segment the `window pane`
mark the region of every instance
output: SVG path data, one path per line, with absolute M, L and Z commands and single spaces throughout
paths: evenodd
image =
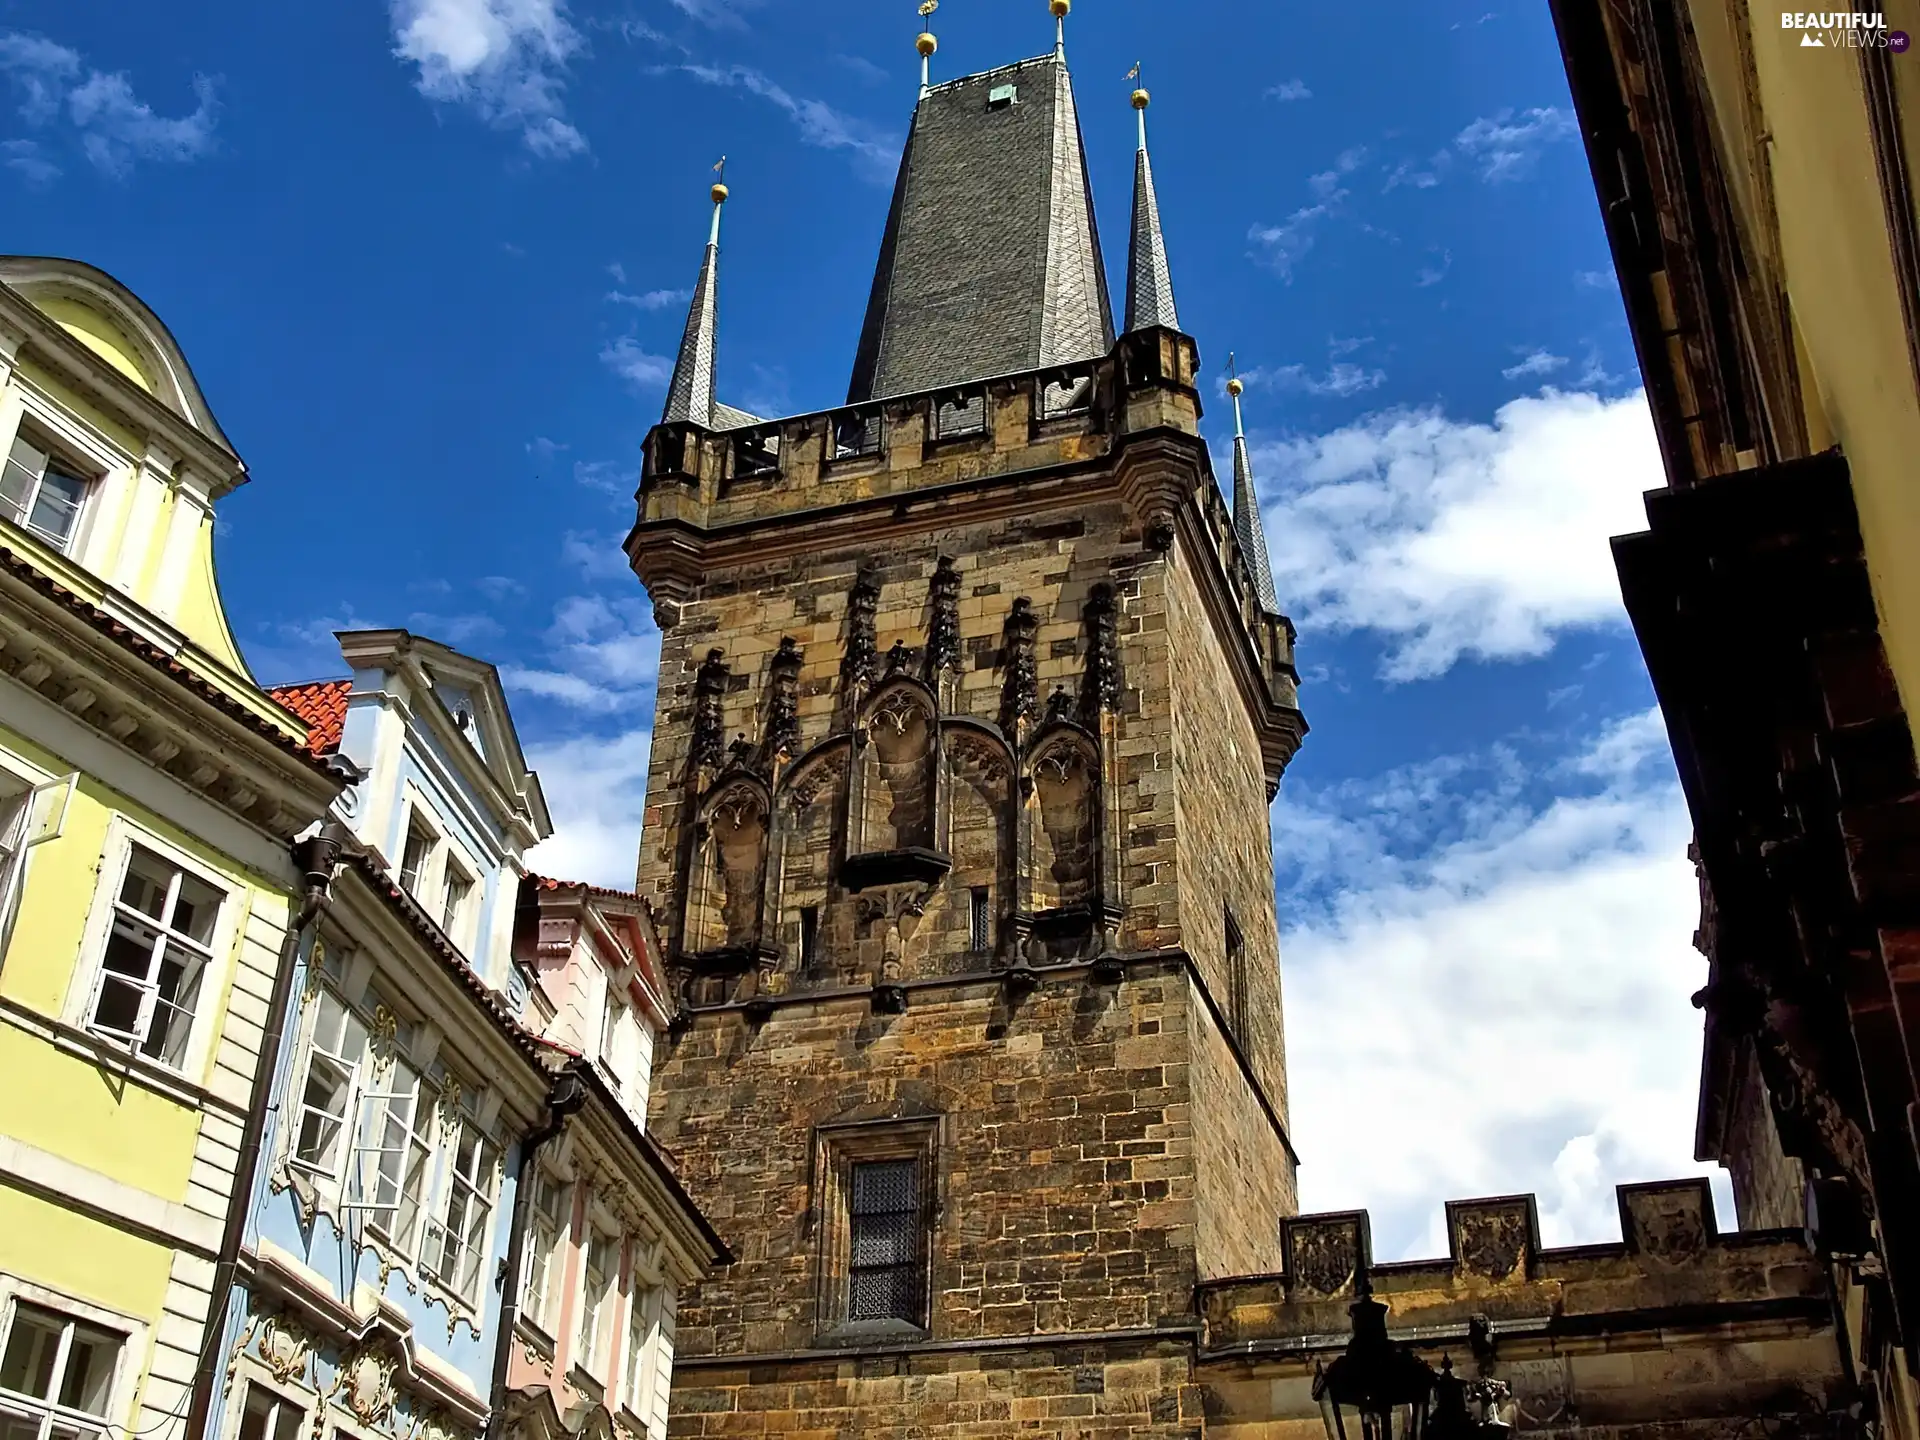
M 144 850 L 135 847 L 131 854 L 120 897 L 123 903 L 157 921 L 165 919 L 165 898 L 175 871 Z
M 158 936 L 157 932 L 123 915 L 117 918 L 103 958 L 104 968 L 109 972 L 130 977 L 143 982 L 148 978 L 153 962 L 153 954 Z
M 352 1079 L 352 1070 L 316 1048 L 311 1060 L 302 1102 L 301 1130 L 296 1143 L 295 1156 L 299 1161 L 332 1170 L 337 1160 L 337 1147 L 344 1121 Z
M 0 1407 L 0 1440 L 38 1440 L 38 1420 L 19 1417 Z
M 851 1263 L 856 1267 L 898 1265 L 911 1262 L 918 1254 L 919 1216 L 913 1213 L 884 1215 L 857 1217 L 851 1240 Z
M 27 507 L 36 483 L 36 476 L 10 458 L 0 469 L 0 513 L 17 524 L 24 523 Z
M 105 1416 L 116 1360 L 121 1344 L 121 1336 L 76 1322 L 60 1390 L 60 1403 L 69 1408 L 94 1416 Z
M 203 946 L 211 944 L 221 899 L 220 893 L 191 876 L 183 876 L 174 911 L 168 927 Z
M 63 546 L 71 536 L 86 490 L 85 481 L 56 468 L 49 468 L 44 477 L 28 522 L 31 527 Z
M 17 1304 L 4 1356 L 0 1356 L 0 1388 L 41 1399 L 49 1399 L 54 1376 L 53 1371 L 60 1336 L 66 1322 L 62 1316 L 25 1304 Z
M 267 1429 L 275 1408 L 275 1397 L 249 1384 L 246 1395 L 244 1408 L 239 1430 L 239 1440 L 267 1440 Z
M 295 1440 L 299 1433 L 303 1417 L 302 1413 L 293 1406 L 283 1402 L 277 1412 L 272 1440 Z
M 137 1036 L 140 1011 L 147 991 L 144 985 L 109 973 L 103 979 L 90 1024 L 93 1029 L 122 1037 Z
M 201 957 L 182 950 L 170 941 L 159 970 L 157 997 L 147 1039 L 142 1048 L 144 1052 L 175 1067 L 183 1063 L 205 967 Z
M 896 1319 L 918 1324 L 920 1317 L 917 1274 L 912 1270 L 901 1267 L 882 1270 L 854 1272 L 850 1278 L 849 1318 L 856 1321 L 865 1320 Z
M 852 1212 L 856 1215 L 918 1210 L 918 1163 L 914 1159 L 856 1164 L 852 1168 Z

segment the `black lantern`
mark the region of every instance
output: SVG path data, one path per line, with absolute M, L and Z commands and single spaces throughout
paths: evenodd
M 1321 1407 L 1329 1440 L 1424 1440 L 1436 1381 L 1434 1370 L 1406 1347 L 1393 1343 L 1386 1330 L 1387 1306 L 1374 1300 L 1365 1264 L 1357 1269 L 1356 1303 L 1350 1307 L 1354 1333 L 1345 1353 L 1317 1373 L 1312 1394 Z
M 1427 1440 L 1509 1440 L 1513 1432 L 1513 1407 L 1509 1389 L 1504 1383 L 1491 1379 L 1464 1380 L 1454 1375 L 1450 1358 L 1443 1358 L 1442 1368 L 1435 1381 L 1435 1401 Z

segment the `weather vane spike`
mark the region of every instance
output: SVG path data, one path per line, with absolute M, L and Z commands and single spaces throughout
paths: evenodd
M 1057 30 L 1056 57 L 1064 63 L 1065 55 L 1065 47 L 1064 30 L 1065 20 L 1072 7 L 1072 0 L 1049 0 L 1049 10 L 1056 20 Z
M 713 167 L 713 172 L 716 177 L 710 192 L 714 208 L 709 244 L 718 246 L 719 238 L 721 209 L 730 194 L 729 189 L 724 180 L 727 157 L 723 154 Z
M 1236 354 L 1230 351 L 1227 364 L 1228 378 L 1226 389 L 1233 401 L 1235 417 L 1236 438 L 1244 437 L 1244 425 L 1241 412 L 1241 397 L 1245 388 L 1245 383 L 1238 375 Z
M 930 88 L 930 62 L 938 47 L 937 39 L 930 30 L 930 19 L 939 7 L 940 0 L 923 0 L 918 9 L 922 22 L 922 27 L 916 41 L 916 48 L 921 58 L 922 64 L 921 95 L 925 96 Z

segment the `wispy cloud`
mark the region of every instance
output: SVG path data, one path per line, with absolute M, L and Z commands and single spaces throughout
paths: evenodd
M 804 144 L 831 151 L 845 151 L 854 157 L 857 170 L 866 178 L 881 184 L 890 179 L 899 156 L 898 138 L 860 118 L 846 115 L 821 100 L 797 97 L 759 70 L 743 65 L 719 66 L 690 63 L 679 68 L 705 84 L 743 90 L 768 101 L 787 114 Z
M 1255 256 L 1291 284 L 1295 267 L 1313 247 L 1320 227 L 1328 219 L 1340 213 L 1351 194 L 1345 180 L 1367 159 L 1366 147 L 1355 147 L 1341 153 L 1331 168 L 1309 177 L 1308 185 L 1312 200 L 1275 225 L 1256 224 L 1249 230 L 1249 239 L 1258 247 Z
M 1390 411 L 1318 437 L 1262 446 L 1255 462 L 1273 497 L 1263 509 L 1279 592 L 1297 619 L 1325 631 L 1370 630 L 1388 643 L 1381 673 L 1392 682 L 1414 681 L 1442 674 L 1463 658 L 1506 660 L 1544 655 L 1564 631 L 1625 622 L 1607 539 L 1644 526 L 1641 493 L 1660 484 L 1663 472 L 1645 399 L 1641 392 L 1616 399 L 1551 392 L 1507 403 L 1488 425 L 1453 421 L 1436 411 Z
M 1382 186 L 1382 193 L 1388 193 L 1400 188 L 1427 189 L 1438 187 L 1451 171 L 1454 164 L 1452 150 L 1442 148 L 1424 161 L 1402 160 L 1390 169 Z
M 1312 98 L 1312 91 L 1302 80 L 1295 78 L 1278 83 L 1267 88 L 1264 93 L 1265 98 L 1281 102 L 1293 102 L 1304 101 Z
M 1325 371 L 1316 372 L 1306 365 L 1296 364 L 1244 371 L 1240 377 L 1250 388 L 1259 387 L 1283 392 L 1290 391 L 1317 396 L 1344 398 L 1378 389 L 1387 379 L 1385 371 L 1345 361 L 1333 361 Z
M 864 57 L 840 52 L 832 57 L 832 62 L 848 71 L 870 86 L 877 86 L 889 83 L 894 78 L 887 70 Z
M 1526 178 L 1533 170 L 1543 151 L 1549 146 L 1573 137 L 1578 131 L 1571 114 L 1557 107 L 1531 108 L 1518 114 L 1506 109 L 1494 116 L 1478 119 L 1463 129 L 1455 139 L 1456 148 L 1477 168 L 1482 179 L 1490 183 L 1503 183 Z
M 648 352 L 634 338 L 622 336 L 607 343 L 600 352 L 601 362 L 638 391 L 647 391 L 663 387 L 671 379 L 674 363 L 671 359 Z
M 649 312 L 685 305 L 691 301 L 693 291 L 684 289 L 658 289 L 636 294 L 617 290 L 609 292 L 604 298 L 607 302 L 631 307 Z
M 176 118 L 160 115 L 137 95 L 126 73 L 101 71 L 88 66 L 79 52 L 39 35 L 0 30 L 0 68 L 19 100 L 19 116 L 29 127 L 72 138 L 91 165 L 112 176 L 125 177 L 139 160 L 185 164 L 212 152 L 218 109 L 214 80 L 196 75 L 191 83 L 197 103 L 193 112 Z M 48 184 L 62 172 L 47 142 L 19 136 L 0 146 L 5 165 L 35 184 Z
M 539 159 L 560 159 L 586 152 L 587 140 L 565 117 L 566 64 L 583 48 L 583 39 L 567 18 L 564 0 L 389 0 L 396 56 L 418 66 L 417 88 L 431 100 L 465 105 L 495 128 L 519 132 L 525 149 Z
M 1430 263 L 1421 267 L 1416 276 L 1416 288 L 1429 288 L 1442 282 L 1451 271 L 1452 257 L 1450 250 L 1441 251 L 1438 264 Z
M 1590 270 L 1577 272 L 1574 278 L 1576 285 L 1582 288 L 1604 289 L 1612 287 L 1616 281 L 1612 271 L 1598 271 Z
M 1564 368 L 1569 362 L 1566 357 L 1553 354 L 1546 350 L 1535 348 L 1515 364 L 1502 370 L 1503 376 L 1510 380 L 1551 375 Z

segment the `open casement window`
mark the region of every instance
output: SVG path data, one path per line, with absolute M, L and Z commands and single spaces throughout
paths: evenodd
M 636 1279 L 630 1306 L 621 1400 L 630 1413 L 641 1420 L 650 1436 L 657 1399 L 660 1335 L 666 1291 L 664 1286 L 645 1286 Z
M 934 1218 L 937 1212 L 937 1121 L 823 1128 L 819 1212 L 823 1217 L 820 1264 L 821 1331 L 825 1338 L 849 1340 L 886 1336 L 924 1335 L 930 1330 L 929 1283 Z
M 489 1250 L 490 1225 L 498 1175 L 498 1153 L 470 1118 L 463 1118 L 438 1213 L 427 1225 L 422 1265 L 438 1282 L 470 1305 L 478 1305 L 480 1276 Z
M 346 1204 L 366 1212 L 369 1224 L 396 1250 L 409 1257 L 414 1253 L 426 1184 L 431 1167 L 433 1110 L 432 1097 L 417 1072 L 398 1058 L 390 1057 L 383 1066 L 371 1065 L 369 1083 L 359 1105 L 360 1125 Z
M 466 933 L 466 918 L 470 900 L 475 890 L 475 880 L 461 867 L 450 859 L 447 863 L 441 918 L 441 929 L 448 939 L 464 951 L 470 948 Z
M 53 1310 L 17 1301 L 6 1323 L 4 1343 L 0 1345 L 0 1440 L 99 1440 L 110 1427 L 107 1416 L 125 1337 Z
M 43 450 L 24 434 L 15 439 L 8 457 L 0 467 L 0 516 L 32 532 L 63 553 L 71 549 L 89 485 L 81 468 Z
M 618 1270 L 619 1242 L 612 1235 L 590 1228 L 585 1254 L 580 1309 L 581 1318 L 578 1340 L 578 1353 L 581 1363 L 591 1371 L 596 1368 L 606 1347 L 606 1319 Z
M 367 1027 L 331 991 L 322 989 L 316 999 L 306 1074 L 300 1089 L 300 1104 L 289 1164 L 337 1182 L 341 1175 L 367 1042 Z
M 559 1246 L 569 1227 L 572 1190 L 543 1171 L 536 1171 L 532 1178 L 532 1191 L 525 1259 L 525 1279 L 522 1300 L 523 1313 L 529 1322 L 551 1334 L 558 1312 Z
M 416 812 L 410 812 L 399 877 L 400 886 L 419 903 L 425 906 L 423 887 L 427 880 L 437 837 Z
M 134 844 L 113 910 L 111 929 L 88 1010 L 89 1028 L 176 1069 L 182 1066 L 212 957 L 211 945 L 223 897 L 216 889 Z
M 250 1381 L 247 1385 L 240 1421 L 237 1440 L 298 1440 L 301 1428 L 307 1417 L 303 1409 L 273 1392 Z

